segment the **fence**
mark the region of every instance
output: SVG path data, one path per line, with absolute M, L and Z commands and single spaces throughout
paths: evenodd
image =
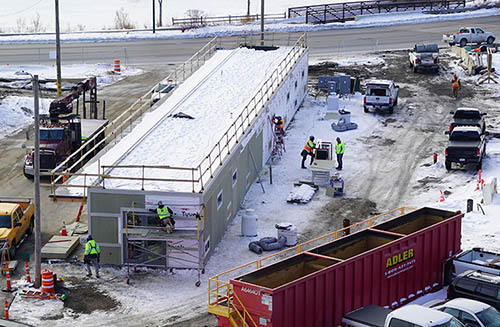
M 213 17 L 199 17 L 177 18 L 172 18 L 172 25 L 178 25 L 188 27 L 195 27 L 211 25 L 228 24 L 243 24 L 255 22 L 260 20 L 261 15 L 258 14 L 254 15 L 225 16 Z M 264 21 L 283 19 L 286 19 L 286 12 L 281 14 L 264 14 Z
M 461 7 L 465 7 L 466 0 L 446 0 L 442 1 L 433 0 L 429 1 L 402 2 L 376 1 L 369 1 L 328 4 L 297 7 L 288 8 L 288 14 L 289 18 L 300 17 L 305 17 L 306 23 L 320 23 L 343 22 L 350 20 L 354 20 L 356 16 L 363 15 L 398 12 L 419 11 L 427 10 L 431 11 L 438 10 L 445 10 L 456 9 Z
M 109 179 L 115 179 L 140 181 L 143 190 L 146 181 L 192 183 L 192 192 L 202 192 L 209 181 L 214 176 L 214 172 L 221 166 L 226 157 L 230 155 L 232 148 L 240 142 L 248 129 L 285 78 L 305 51 L 307 45 L 306 34 L 302 34 L 293 43 L 292 34 L 284 34 L 266 33 L 262 34 L 252 34 L 236 37 L 214 38 L 185 63 L 181 65 L 166 78 L 177 86 L 186 79 L 212 56 L 218 48 L 231 48 L 243 45 L 248 46 L 264 45 L 265 46 L 288 45 L 292 44 L 290 51 L 268 79 L 263 84 L 233 123 L 207 155 L 203 161 L 196 167 L 139 166 L 106 166 L 107 169 L 113 168 L 142 169 L 142 177 L 119 176 L 101 173 L 101 166 L 95 174 L 80 174 L 72 173 L 77 169 L 83 167 L 84 160 L 95 153 L 99 147 L 114 140 L 132 126 L 133 122 L 149 108 L 150 102 L 144 102 L 145 98 L 152 92 L 154 88 L 140 98 L 118 117 L 106 127 L 105 136 L 102 140 L 89 139 L 86 144 L 95 144 L 87 152 L 81 147 L 50 172 L 51 178 L 51 194 L 54 199 L 57 187 L 77 187 L 85 189 L 90 188 L 103 188 L 105 185 L 97 186 L 91 179 L 102 181 Z M 149 178 L 145 176 L 144 169 L 168 169 L 176 172 L 174 178 L 168 179 Z M 60 184 L 63 175 L 83 177 L 83 184 L 75 185 Z M 163 95 L 168 98 L 172 91 Z

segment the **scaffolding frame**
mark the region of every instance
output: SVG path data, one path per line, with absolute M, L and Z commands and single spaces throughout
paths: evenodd
M 133 266 L 135 272 L 135 267 L 153 267 L 165 269 L 196 269 L 197 275 L 196 287 L 201 286 L 201 276 L 204 272 L 205 265 L 204 236 L 203 238 L 204 222 L 204 206 L 201 206 L 201 216 L 189 218 L 182 217 L 175 217 L 178 222 L 191 222 L 196 221 L 195 227 L 176 227 L 173 233 L 167 233 L 163 231 L 163 227 L 151 225 L 151 222 L 159 221 L 156 214 L 151 212 L 146 209 L 139 209 L 134 207 L 134 202 L 131 208 L 122 208 L 121 220 L 123 226 L 120 231 L 123 242 L 122 252 L 124 256 L 123 264 L 127 265 L 128 280 L 131 276 L 129 267 Z M 153 246 L 159 244 L 160 246 L 152 249 Z

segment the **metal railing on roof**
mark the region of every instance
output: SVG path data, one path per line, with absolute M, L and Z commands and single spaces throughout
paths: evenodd
M 261 39 L 261 34 L 251 34 L 235 37 L 217 37 L 213 39 L 185 63 L 180 66 L 166 78 L 178 85 L 192 74 L 212 56 L 217 49 L 235 48 L 241 46 L 250 46 L 254 47 L 265 46 L 291 45 L 291 49 L 270 76 L 262 85 L 232 124 L 197 167 L 146 166 L 146 165 L 127 166 L 128 169 L 142 169 L 142 177 L 132 177 L 99 173 L 102 167 L 98 167 L 98 174 L 86 174 L 72 173 L 77 168 L 83 166 L 83 159 L 93 154 L 101 146 L 113 140 L 127 128 L 148 109 L 149 102 L 143 104 L 137 108 L 134 107 L 155 89 L 153 88 L 145 95 L 139 99 L 128 109 L 106 127 L 106 136 L 101 140 L 90 139 L 86 142 L 94 142 L 94 146 L 85 153 L 83 145 L 66 160 L 50 172 L 52 196 L 55 200 L 55 192 L 58 187 L 79 187 L 84 189 L 92 187 L 103 188 L 90 182 L 87 186 L 86 178 L 96 178 L 100 181 L 107 179 L 140 180 L 143 190 L 145 181 L 192 183 L 192 192 L 202 192 L 217 170 L 231 153 L 233 147 L 239 144 L 254 121 L 283 81 L 306 51 L 307 43 L 306 34 L 302 33 L 294 42 L 290 33 L 264 33 L 264 39 Z M 145 176 L 144 169 L 165 169 L 191 172 L 190 178 L 173 178 L 169 179 L 151 178 Z M 60 184 L 64 176 L 84 176 L 84 185 L 66 184 Z M 65 167 L 71 159 L 75 160 L 69 167 Z M 123 168 L 123 166 L 106 166 L 106 167 Z M 172 91 L 164 95 L 169 97 Z M 77 151 L 80 156 L 76 161 Z

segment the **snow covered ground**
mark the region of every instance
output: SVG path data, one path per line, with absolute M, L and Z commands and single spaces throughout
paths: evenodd
M 344 23 L 312 24 L 298 23 L 294 20 L 291 22 L 274 22 L 266 23 L 266 32 L 305 32 L 321 30 L 331 30 L 408 24 L 417 23 L 422 23 L 499 15 L 500 9 L 494 8 L 489 9 L 481 9 L 474 11 L 460 13 L 444 14 L 427 14 L 419 12 L 412 13 L 386 14 L 375 15 L 360 17 L 357 20 Z M 260 32 L 260 26 L 258 22 L 257 23 L 242 25 L 228 25 L 212 26 L 188 30 L 184 32 L 179 30 L 157 31 L 154 35 L 152 32 L 140 31 L 127 31 L 115 33 L 90 32 L 88 33 L 69 33 L 60 35 L 62 42 L 92 42 L 115 41 L 154 39 L 168 39 L 209 37 L 231 35 L 237 35 Z M 55 35 L 4 35 L 0 34 L 0 44 L 23 43 L 46 43 L 55 41 Z
M 258 216 L 258 237 L 242 237 L 240 228 L 242 209 L 234 220 L 208 263 L 200 288 L 195 288 L 196 271 L 177 271 L 173 274 L 164 271 L 140 269 L 138 273 L 132 275 L 130 285 L 125 284 L 126 269 L 103 268 L 103 282 L 80 281 L 84 273 L 83 267 L 74 265 L 45 265 L 67 280 L 69 290 L 83 283 L 96 288 L 120 302 L 118 308 L 107 311 L 95 311 L 91 314 L 76 313 L 56 301 L 39 301 L 27 300 L 17 297 L 12 304 L 10 312 L 11 317 L 38 326 L 106 326 L 118 324 L 122 326 L 136 326 L 142 324 L 150 326 L 163 326 L 169 322 L 180 321 L 194 317 L 206 311 L 207 289 L 207 277 L 260 257 L 247 249 L 248 243 L 264 236 L 272 236 L 276 234 L 275 224 L 285 220 L 297 226 L 300 238 L 314 214 L 328 201 L 324 188 L 317 192 L 310 203 L 305 205 L 287 204 L 286 199 L 295 181 L 310 178 L 310 171 L 300 169 L 300 150 L 309 134 L 314 134 L 319 139 L 331 141 L 339 135 L 346 144 L 345 167 L 342 174 L 348 181 L 361 171 L 369 169 L 370 163 L 362 160 L 359 154 L 369 149 L 361 135 L 370 135 L 374 129 L 383 128 L 383 123 L 377 116 L 363 113 L 361 95 L 357 94 L 349 99 L 340 99 L 340 107 L 352 112 L 352 120 L 359 125 L 359 129 L 343 133 L 334 133 L 330 127 L 331 121 L 322 120 L 325 110 L 324 101 L 308 98 L 289 129 L 285 141 L 287 150 L 273 168 L 273 185 L 269 184 L 268 175 L 261 176 L 266 193 L 262 193 L 260 185 L 254 183 L 246 196 L 241 209 L 254 208 Z M 468 172 L 459 171 L 447 173 L 441 160 L 435 165 L 423 166 L 418 169 L 418 176 L 439 176 L 444 179 L 435 190 L 428 191 L 421 189 L 407 204 L 415 207 L 428 206 L 453 210 L 465 210 L 466 199 L 471 198 L 477 203 L 482 197 L 480 191 L 475 191 L 476 181 L 474 176 Z M 497 217 L 500 210 L 500 195 L 496 195 L 491 205 L 484 206 L 485 216 L 477 210 L 464 216 L 462 232 L 462 248 L 467 249 L 477 245 L 491 250 L 500 251 L 500 246 L 496 239 L 500 232 Z M 493 139 L 488 144 L 488 154 L 483 165 L 483 176 L 500 178 L 500 139 Z M 443 203 L 439 202 L 439 188 L 452 191 Z M 358 197 L 356 189 L 346 184 L 346 198 Z M 417 301 L 425 302 L 437 296 L 446 294 L 442 291 Z M 147 305 L 149 298 L 155 305 Z

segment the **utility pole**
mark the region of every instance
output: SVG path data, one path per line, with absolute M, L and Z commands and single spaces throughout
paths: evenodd
M 163 0 L 158 0 L 159 6 L 159 26 L 162 27 L 162 4 Z
M 39 118 L 39 88 L 38 75 L 32 76 L 32 81 L 34 93 L 34 109 L 35 131 L 35 145 L 34 172 L 35 194 L 35 266 L 35 288 L 40 287 L 41 283 L 41 229 L 40 222 L 41 224 L 40 211 L 40 147 Z
M 55 6 L 56 28 L 56 56 L 57 78 L 57 95 L 59 98 L 62 94 L 61 75 L 61 62 L 60 43 L 60 39 L 59 18 L 59 0 L 55 0 Z
M 250 0 L 248 0 L 247 7 L 247 16 L 250 16 Z
M 152 13 L 153 29 L 153 33 L 155 33 L 156 22 L 155 21 L 155 0 L 152 0 Z
M 264 43 L 264 0 L 261 0 L 261 44 L 263 47 Z

